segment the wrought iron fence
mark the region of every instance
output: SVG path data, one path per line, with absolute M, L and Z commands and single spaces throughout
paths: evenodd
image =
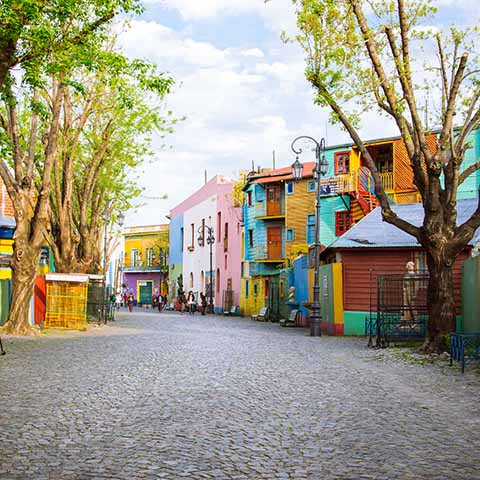
M 428 274 L 402 275 L 389 275 L 377 275 L 377 299 L 376 312 L 371 312 L 370 317 L 366 319 L 365 332 L 369 339 L 369 345 L 373 345 L 373 338 L 376 337 L 376 346 L 383 347 L 395 342 L 414 340 L 420 340 L 425 338 L 428 320 L 427 299 L 427 291 L 429 278 Z

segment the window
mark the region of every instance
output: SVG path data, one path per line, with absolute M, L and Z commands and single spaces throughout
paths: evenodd
M 255 281 L 254 285 L 254 289 L 253 290 L 254 296 L 258 296 L 258 285 Z
M 249 296 L 249 280 L 246 280 L 245 285 L 245 298 L 248 298 Z
M 228 250 L 228 237 L 229 233 L 228 228 L 229 225 L 228 222 L 225 222 L 224 229 L 224 237 L 223 242 L 224 240 L 224 252 L 227 252 Z
M 248 241 L 249 247 L 252 247 L 253 249 L 254 243 L 253 234 L 253 230 L 249 229 L 248 232 Z
M 132 250 L 131 248 L 130 259 L 130 266 L 134 267 L 139 265 L 139 258 L 138 249 L 134 248 Z
M 349 173 L 349 169 L 350 165 L 349 166 L 350 156 L 350 151 L 344 151 L 342 152 L 336 152 L 334 156 L 335 174 L 342 174 Z
M 195 232 L 194 228 L 195 229 L 194 223 L 192 223 L 191 226 L 191 242 L 190 247 L 192 251 L 194 248 Z
M 194 276 L 192 272 L 190 274 L 190 288 L 193 288 L 194 286 Z
M 252 193 L 253 192 L 249 191 L 247 193 L 247 204 L 249 207 L 252 206 L 253 202 L 252 201 Z
M 288 228 L 286 234 L 286 238 L 287 242 L 290 242 L 294 240 L 294 229 L 290 228 Z
M 216 274 L 216 290 L 218 294 L 220 291 L 220 271 L 221 270 L 217 269 Z
M 146 251 L 147 266 L 152 266 L 153 264 L 153 248 L 147 248 Z
M 307 230 L 306 234 L 307 240 L 307 244 L 311 244 L 314 243 L 315 239 L 315 214 L 311 214 L 307 216 Z
M 309 180 L 307 186 L 307 191 L 310 192 L 315 192 L 316 190 L 316 181 L 314 180 Z
M 225 254 L 224 262 L 224 266 L 225 270 L 227 270 L 228 260 L 227 254 L 226 256 Z
M 244 262 L 241 262 L 241 277 L 244 277 L 245 269 L 245 267 Z
M 351 221 L 350 212 L 348 211 L 340 211 L 336 212 L 336 235 L 339 236 L 343 235 L 349 229 L 351 225 Z
M 201 230 L 202 246 L 205 246 L 205 219 L 202 219 Z
M 286 184 L 286 188 L 287 194 L 293 194 L 294 192 L 294 183 L 292 182 L 287 182 Z
M 203 269 L 201 272 L 201 282 L 200 289 L 203 293 L 205 290 L 205 275 Z
M 222 239 L 221 238 L 221 230 L 222 232 L 221 225 L 221 220 L 222 222 L 221 216 L 221 212 L 218 212 L 217 215 L 217 240 L 219 243 Z
M 184 229 L 183 226 L 180 230 L 180 238 L 181 244 L 180 246 L 182 252 L 184 248 Z

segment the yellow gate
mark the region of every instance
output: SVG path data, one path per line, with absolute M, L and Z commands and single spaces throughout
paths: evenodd
M 54 274 L 48 274 L 46 277 L 46 312 L 44 324 L 44 328 L 60 328 L 76 330 L 80 330 L 87 327 L 87 318 L 86 314 L 88 287 L 88 276 L 78 275 Z

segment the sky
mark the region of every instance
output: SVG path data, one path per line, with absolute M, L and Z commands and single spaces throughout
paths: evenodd
M 291 0 L 272 0 L 266 3 L 262 0 L 145 0 L 145 13 L 129 21 L 131 26 L 120 35 L 120 44 L 127 55 L 146 59 L 156 63 L 161 71 L 167 72 L 177 81 L 174 90 L 166 100 L 165 109 L 172 110 L 177 118 L 185 117 L 165 139 L 155 137 L 153 144 L 154 155 L 139 172 L 140 184 L 145 190 L 138 201 L 141 206 L 127 214 L 126 226 L 166 223 L 168 211 L 204 185 L 205 173 L 209 179 L 218 174 L 235 179 L 241 170 L 251 170 L 252 161 L 256 167 L 272 167 L 274 150 L 277 168 L 290 165 L 295 159 L 289 145 L 297 135 L 308 135 L 318 138 L 325 137 L 328 146 L 350 141 L 348 136 L 339 127 L 328 124 L 329 112 L 313 104 L 313 92 L 304 77 L 304 54 L 297 45 L 283 43 L 280 38 L 281 32 L 295 34 L 295 16 Z M 472 12 L 477 11 L 479 0 L 435 0 L 440 10 L 436 20 L 440 24 L 472 22 Z M 398 134 L 392 124 L 367 114 L 362 122 L 361 134 L 366 138 L 376 138 Z

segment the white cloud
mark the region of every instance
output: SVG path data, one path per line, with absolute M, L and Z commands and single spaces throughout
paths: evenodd
M 252 49 L 245 50 L 241 52 L 241 55 L 247 57 L 253 57 L 262 58 L 264 57 L 264 53 L 260 49 L 256 48 L 250 48 Z

